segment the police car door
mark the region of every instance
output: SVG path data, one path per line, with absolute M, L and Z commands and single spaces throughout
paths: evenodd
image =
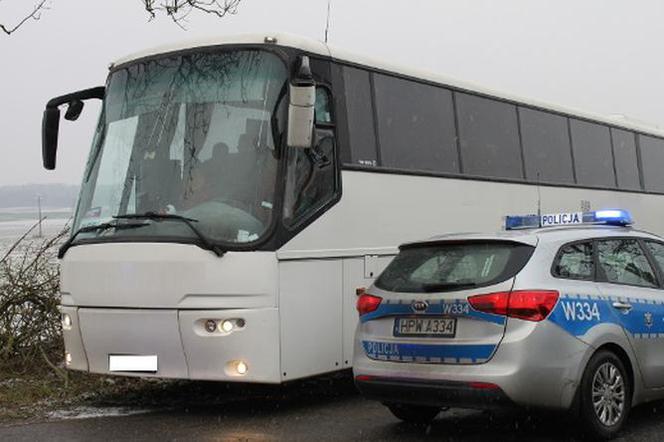
M 664 353 L 661 348 L 664 337 L 664 298 L 656 272 L 648 255 L 637 238 L 611 238 L 596 241 L 598 287 L 604 296 L 608 296 L 610 304 L 616 313 L 614 317 L 623 327 L 636 355 L 646 387 L 653 388 L 664 386 Z

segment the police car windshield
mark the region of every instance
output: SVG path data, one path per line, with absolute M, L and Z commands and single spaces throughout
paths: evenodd
M 524 244 L 505 241 L 469 241 L 414 245 L 404 247 L 376 281 L 375 285 L 380 289 L 397 292 L 418 292 L 422 293 L 451 291 L 491 285 L 504 281 L 512 277 L 522 269 L 532 254 L 534 247 Z

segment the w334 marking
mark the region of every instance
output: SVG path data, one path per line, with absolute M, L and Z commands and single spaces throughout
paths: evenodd
M 465 303 L 446 303 L 442 305 L 442 313 L 446 315 L 460 315 L 469 314 L 470 311 L 469 304 Z
M 566 321 L 601 321 L 601 317 L 599 308 L 596 302 L 578 301 L 561 301 L 561 304 Z

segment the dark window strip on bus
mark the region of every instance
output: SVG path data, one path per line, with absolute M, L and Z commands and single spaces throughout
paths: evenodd
M 343 64 L 345 84 L 351 161 L 345 161 L 343 168 L 381 172 L 508 182 L 645 193 L 664 193 L 664 176 L 658 173 L 664 166 L 664 139 L 623 127 L 507 100 L 392 73 Z M 362 83 L 373 86 L 364 92 L 347 85 L 351 74 L 366 76 Z M 454 133 L 440 134 L 432 128 L 430 116 L 424 111 L 435 112 L 440 127 Z M 439 108 L 434 107 L 436 94 L 441 97 L 451 95 L 453 115 L 448 117 L 444 109 L 448 100 L 438 99 Z M 400 109 L 389 108 L 400 95 L 413 101 Z M 362 137 L 355 134 L 353 126 L 361 128 L 361 132 L 369 132 L 373 127 L 373 140 L 360 141 Z M 417 109 L 413 97 L 424 97 L 423 110 Z M 372 113 L 362 115 L 354 105 L 370 108 Z M 377 80 L 391 87 L 376 88 Z M 364 95 L 371 95 L 370 104 L 360 98 Z M 424 136 L 418 128 L 430 132 Z M 419 147 L 424 152 L 412 152 Z M 441 156 L 448 159 L 441 164 Z M 372 157 L 369 161 L 359 156 Z M 410 136 L 413 142 L 406 143 Z

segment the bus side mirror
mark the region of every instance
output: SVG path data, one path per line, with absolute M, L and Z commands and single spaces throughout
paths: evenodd
M 51 99 L 47 104 L 43 114 L 42 127 L 42 159 L 44 168 L 48 170 L 54 170 L 56 165 L 60 116 L 59 106 L 65 104 L 69 105 L 64 118 L 70 121 L 75 121 L 80 115 L 84 106 L 83 100 L 92 99 L 103 99 L 105 94 L 105 86 L 83 90 Z
M 84 102 L 80 100 L 74 100 L 69 103 L 64 118 L 69 121 L 76 121 L 82 113 L 84 106 Z
M 58 108 L 47 108 L 44 110 L 42 125 L 42 151 L 43 167 L 48 170 L 55 170 L 60 116 L 60 112 Z
M 313 136 L 315 93 L 315 84 L 307 56 L 299 57 L 295 67 L 295 73 L 289 87 L 288 125 L 287 132 L 287 145 L 299 148 L 309 148 L 312 146 Z

